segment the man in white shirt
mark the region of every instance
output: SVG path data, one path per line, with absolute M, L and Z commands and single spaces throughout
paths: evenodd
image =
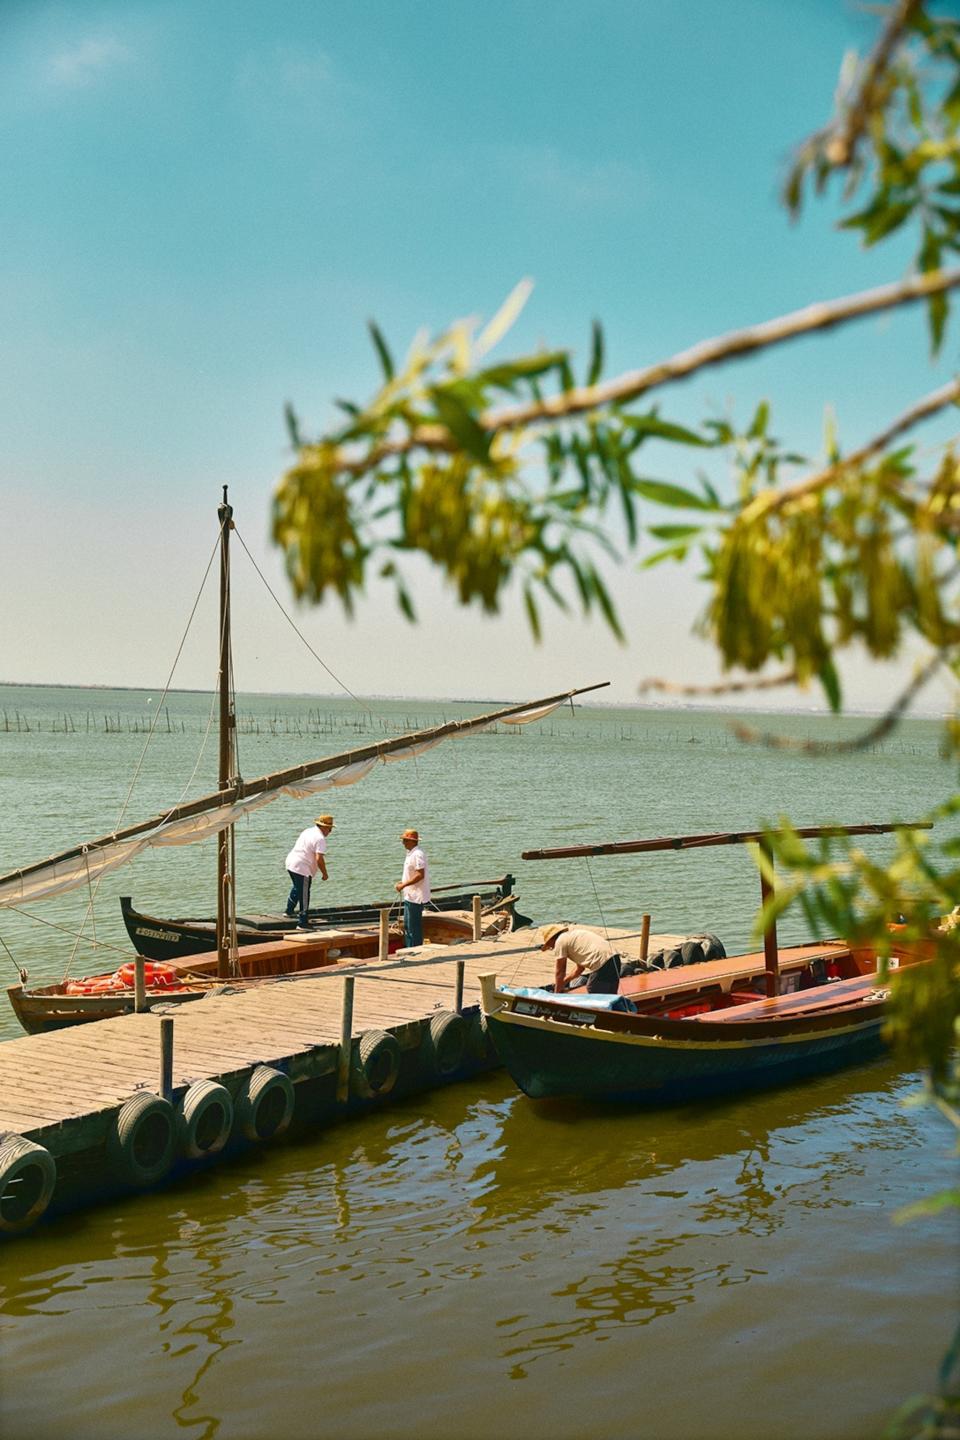
M 417 829 L 409 828 L 403 832 L 401 839 L 407 853 L 405 859 L 401 881 L 396 884 L 395 889 L 403 897 L 404 931 L 404 943 L 406 947 L 420 946 L 423 942 L 422 915 L 425 904 L 429 902 L 431 895 L 427 859 L 419 841 L 419 835 Z
M 286 859 L 286 867 L 292 883 L 286 906 L 286 916 L 292 918 L 299 911 L 298 928 L 309 929 L 308 914 L 311 881 L 319 870 L 322 880 L 326 881 L 328 877 L 325 855 L 328 837 L 334 824 L 332 815 L 326 814 L 317 817 L 314 825 L 302 831 Z
M 581 988 L 581 976 L 586 975 L 585 987 L 588 993 L 617 994 L 621 968 L 619 955 L 602 935 L 586 927 L 556 923 L 545 926 L 541 932 L 542 950 L 552 949 L 555 956 L 554 990 L 559 994 L 568 989 Z M 567 978 L 567 964 L 573 967 L 568 985 Z

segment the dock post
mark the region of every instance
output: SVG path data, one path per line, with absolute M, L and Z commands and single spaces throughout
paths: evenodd
M 381 908 L 379 912 L 379 941 L 378 958 L 381 960 L 387 960 L 389 953 L 389 910 L 386 908 Z
M 174 1024 L 173 1017 L 160 1017 L 160 1051 L 161 1057 L 160 1080 L 160 1093 L 163 1099 L 172 1102 L 173 1084 L 173 1058 Z
M 349 1097 L 350 1065 L 352 1049 L 353 1005 L 355 976 L 345 976 L 343 993 L 340 1048 L 338 1064 L 336 1096 L 338 1103 L 345 1103 Z
M 465 961 L 459 958 L 456 963 L 456 981 L 455 1002 L 454 1009 L 457 1014 L 462 1013 L 463 1005 L 464 980 L 465 970 Z
M 482 931 L 481 920 L 481 898 L 479 894 L 475 894 L 472 898 L 473 942 L 480 941 Z
M 642 917 L 641 935 L 640 944 L 640 959 L 646 961 L 649 949 L 650 915 L 646 913 Z
M 146 1009 L 145 962 L 143 955 L 136 954 L 134 961 L 134 1008 L 136 1013 L 143 1013 Z

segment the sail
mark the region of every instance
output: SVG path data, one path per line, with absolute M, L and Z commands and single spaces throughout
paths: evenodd
M 220 832 L 282 795 L 302 799 L 332 788 L 352 785 L 366 778 L 378 764 L 418 757 L 445 739 L 476 733 L 498 722 L 522 724 L 545 717 L 576 696 L 604 687 L 607 682 L 500 709 L 471 719 L 450 722 L 348 752 L 329 756 L 250 781 L 239 780 L 223 789 L 106 836 L 94 839 L 48 858 L 0 876 L 0 908 L 20 905 L 55 896 L 92 882 L 126 864 L 148 847 L 193 844 Z

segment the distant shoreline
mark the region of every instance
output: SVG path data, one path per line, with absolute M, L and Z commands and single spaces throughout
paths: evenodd
M 669 704 L 646 701 L 626 701 L 610 702 L 593 700 L 589 702 L 575 701 L 577 708 L 600 710 L 622 710 L 724 714 L 733 713 L 834 718 L 825 707 L 758 707 L 747 704 L 734 705 L 682 702 Z M 0 680 L 0 689 L 78 690 L 95 694 L 111 692 L 148 694 L 151 687 L 114 684 L 72 684 L 68 682 L 32 682 Z M 370 694 L 368 700 L 410 704 L 487 705 L 496 706 L 517 703 L 516 697 L 481 697 L 475 698 L 419 695 L 415 696 Z M 287 698 L 316 701 L 344 701 L 350 697 L 329 693 L 246 690 L 237 692 L 239 696 Z M 884 710 L 847 708 L 839 718 L 868 718 L 882 715 Z M 168 696 L 187 695 L 212 696 L 213 690 L 191 687 L 178 687 L 168 690 Z M 945 718 L 944 712 L 918 711 L 904 718 L 941 721 Z

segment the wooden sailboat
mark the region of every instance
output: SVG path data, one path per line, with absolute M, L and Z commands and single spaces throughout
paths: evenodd
M 850 1065 L 882 1052 L 886 1001 L 901 967 L 927 961 L 931 947 L 900 943 L 892 933 L 889 959 L 838 940 L 780 950 L 773 922 L 765 931 L 763 952 L 658 975 L 640 975 L 622 982 L 616 995 L 604 996 L 497 988 L 495 975 L 481 977 L 484 1012 L 497 1053 L 520 1088 L 531 1097 L 561 1096 L 657 1104 L 703 1099 L 780 1085 Z M 739 832 L 524 852 L 524 859 L 551 859 L 585 855 L 619 854 L 753 842 L 769 850 L 765 832 Z M 878 834 L 915 826 L 878 825 L 798 829 L 803 838 L 845 834 Z M 764 899 L 770 892 L 762 878 Z
M 332 913 L 319 931 L 290 938 L 279 923 L 273 935 L 238 936 L 232 864 L 232 832 L 235 821 L 286 793 L 302 797 L 363 779 L 379 762 L 416 756 L 445 739 L 473 732 L 497 722 L 526 724 L 597 685 L 499 709 L 467 720 L 449 722 L 246 781 L 236 774 L 231 671 L 229 547 L 233 513 L 225 486 L 220 508 L 220 561 L 219 758 L 217 791 L 0 877 L 0 907 L 23 904 L 88 884 L 133 859 L 146 846 L 191 843 L 217 834 L 217 916 L 207 932 L 206 954 L 191 954 L 186 961 L 146 965 L 122 966 L 112 973 L 64 980 L 56 985 L 31 987 L 25 977 L 6 993 L 24 1028 L 35 1032 L 121 1013 L 159 1000 L 169 1004 L 208 994 L 211 983 L 248 983 L 348 959 L 374 958 L 382 948 L 378 916 L 384 905 L 369 904 L 363 919 L 344 920 Z M 425 941 L 446 944 L 473 937 L 474 919 L 461 911 L 441 909 L 424 915 Z M 498 893 L 488 904 L 485 933 L 515 925 L 514 896 Z M 454 897 L 470 902 L 474 892 L 464 892 Z

